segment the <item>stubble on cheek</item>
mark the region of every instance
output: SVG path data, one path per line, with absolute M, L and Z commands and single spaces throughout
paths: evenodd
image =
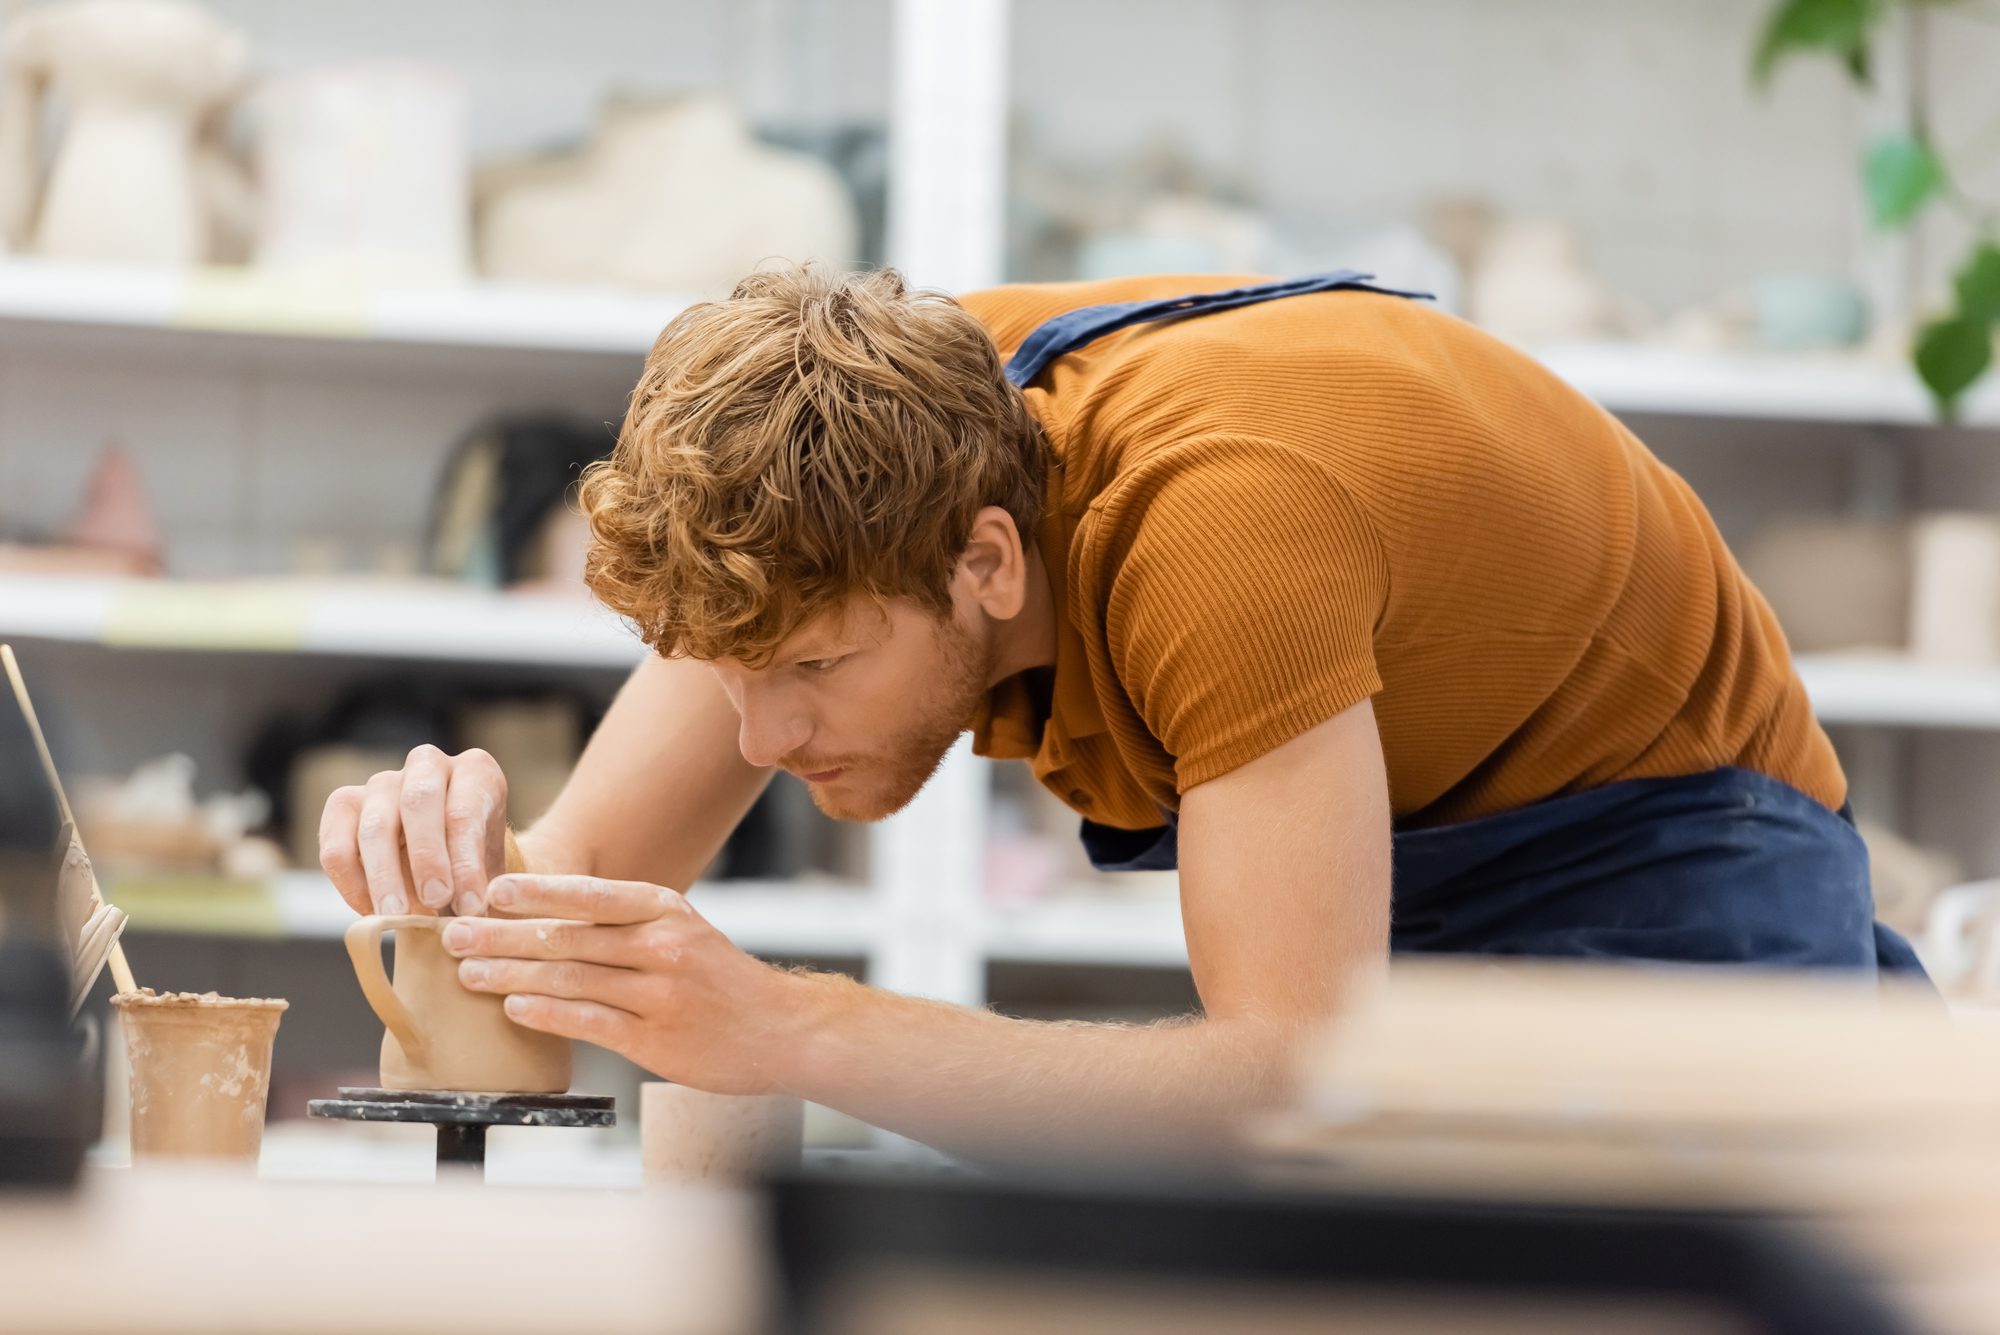
M 931 687 L 906 713 L 907 723 L 885 738 L 886 745 L 876 753 L 835 762 L 844 772 L 828 784 L 808 784 L 812 798 L 822 812 L 836 819 L 863 822 L 879 821 L 907 806 L 930 779 L 969 721 L 986 687 L 986 665 L 977 642 L 948 621 L 938 629 L 945 660 Z M 815 761 L 813 773 L 833 766 Z M 800 767 L 788 763 L 785 767 L 798 774 Z

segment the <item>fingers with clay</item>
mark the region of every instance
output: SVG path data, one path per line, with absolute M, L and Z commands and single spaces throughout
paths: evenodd
M 345 900 L 360 913 L 400 914 L 415 911 L 437 912 L 452 904 L 461 915 L 484 912 L 489 876 L 504 867 L 507 784 L 498 765 L 488 753 L 474 749 L 455 757 L 426 744 L 411 751 L 402 770 L 378 772 L 364 786 L 344 787 L 331 794 L 321 820 L 320 860 Z
M 488 752 L 474 748 L 453 758 L 448 795 L 444 805 L 446 838 L 449 845 L 453 903 L 458 915 L 471 915 L 485 912 L 491 874 L 504 870 L 507 784 L 499 765 Z
M 641 882 L 615 881 L 580 875 L 544 875 L 512 874 L 493 879 L 488 896 L 492 907 L 518 917 L 558 918 L 598 924 L 635 924 L 675 915 L 694 915 L 684 896 L 670 889 Z
M 436 746 L 424 745 L 412 751 L 400 776 L 399 811 L 403 839 L 418 900 L 430 910 L 442 910 L 452 898 L 450 861 L 446 848 L 445 796 L 451 773 L 450 758 Z
M 603 1044 L 662 1076 L 716 1092 L 768 1093 L 769 1074 L 759 1054 L 781 1039 L 786 1026 L 804 1024 L 803 981 L 747 955 L 692 909 L 679 893 L 659 886 L 573 875 L 510 874 L 493 879 L 488 897 L 493 908 L 518 917 L 457 917 L 440 933 L 445 950 L 460 959 L 459 980 L 468 989 L 505 995 L 507 1016 L 526 1027 Z

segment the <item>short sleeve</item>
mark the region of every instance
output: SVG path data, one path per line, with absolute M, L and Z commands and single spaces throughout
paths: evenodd
M 1275 441 L 1209 437 L 1163 447 L 1128 469 L 1093 503 L 1071 550 L 1070 578 L 1098 626 L 1085 628 L 1095 676 L 1113 675 L 1147 729 L 1174 759 L 1176 786 L 1181 792 L 1246 764 L 1381 690 L 1372 639 L 1387 597 L 1387 564 L 1368 518 L 1325 463 Z

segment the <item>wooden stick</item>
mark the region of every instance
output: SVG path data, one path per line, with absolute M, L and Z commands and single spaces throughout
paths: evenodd
M 33 706 L 11 645 L 0 643 L 0 665 L 3 665 L 19 707 L 27 722 L 49 782 L 56 794 L 62 820 L 73 825 L 74 817 Z
M 117 989 L 121 993 L 133 993 L 138 991 L 136 980 L 122 949 L 122 943 L 114 943 L 107 961 Z
M 28 725 L 49 782 L 56 796 L 62 821 L 74 828 L 74 816 L 11 645 L 0 643 L 0 666 L 4 668 L 18 705 Z M 120 943 L 113 946 L 108 963 L 118 990 L 123 993 L 137 991 L 136 981 Z

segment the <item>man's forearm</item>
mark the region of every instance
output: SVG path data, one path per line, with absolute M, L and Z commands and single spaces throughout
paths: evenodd
M 1020 1020 L 861 986 L 849 980 L 814 976 L 807 1020 L 780 1057 L 779 1083 L 790 1092 L 940 1148 L 972 1155 L 1050 1157 L 1082 1152 L 1206 1157 L 1226 1153 L 1234 1126 L 1246 1113 L 1282 1104 L 1290 1095 L 1292 1034 L 1264 1020 L 1190 1018 L 1145 1026 Z

